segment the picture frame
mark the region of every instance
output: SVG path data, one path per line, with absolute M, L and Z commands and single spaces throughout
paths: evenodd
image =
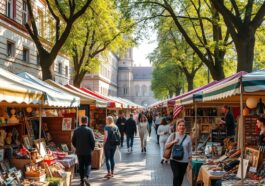
M 34 139 L 34 144 L 35 144 L 38 150 L 40 155 L 43 157 L 46 155 L 47 155 L 46 146 L 45 140 L 42 138 L 41 139 L 35 140 Z
M 32 148 L 29 137 L 28 135 L 23 135 L 22 137 L 24 146 L 28 149 Z
M 245 159 L 249 160 L 249 164 L 252 170 L 257 170 L 260 158 L 260 151 L 256 149 L 250 147 L 246 147 L 245 150 Z
M 4 149 L 0 149 L 0 161 L 3 161 L 4 159 Z
M 63 118 L 62 123 L 62 131 L 71 131 L 72 118 Z
M 210 125 L 208 124 L 201 124 L 201 133 L 210 133 Z
M 65 144 L 61 144 L 62 150 L 65 152 L 69 152 L 68 146 Z

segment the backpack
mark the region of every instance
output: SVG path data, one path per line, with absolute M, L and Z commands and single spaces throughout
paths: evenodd
M 120 140 L 121 140 L 120 134 L 117 128 L 111 128 L 110 130 L 109 137 L 109 141 L 111 146 L 119 146 L 121 142 Z

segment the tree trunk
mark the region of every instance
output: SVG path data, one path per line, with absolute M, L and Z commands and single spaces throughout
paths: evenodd
M 80 88 L 82 80 L 82 79 L 75 75 L 74 77 L 73 84 L 75 87 Z
M 188 91 L 194 90 L 193 89 L 193 84 L 194 76 L 190 75 L 191 76 L 186 76 L 188 84 Z
M 218 61 L 214 67 L 213 65 L 207 66 L 213 79 L 216 80 L 221 80 L 225 78 L 223 66 L 221 63 L 221 62 Z
M 175 94 L 176 96 L 180 95 L 180 94 L 182 87 L 177 87 L 175 91 Z
M 54 62 L 53 63 L 54 59 L 50 59 L 50 57 L 49 53 L 42 53 L 44 54 L 39 54 L 40 56 L 40 62 L 42 73 L 42 79 L 43 81 L 48 80 L 48 79 L 55 80 L 54 65 L 53 66 Z
M 252 72 L 253 66 L 254 51 L 255 41 L 255 32 L 253 31 L 241 31 L 243 32 L 239 33 L 238 40 L 235 44 L 237 52 L 237 72 L 244 71 L 248 72 Z

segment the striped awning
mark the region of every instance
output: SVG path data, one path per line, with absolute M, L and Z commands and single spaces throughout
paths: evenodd
M 183 106 L 181 105 L 175 105 L 173 111 L 173 119 L 176 119 L 179 114 L 180 114 L 183 109 Z

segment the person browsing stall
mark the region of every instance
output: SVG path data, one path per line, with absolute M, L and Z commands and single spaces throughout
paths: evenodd
M 222 108 L 222 112 L 224 113 L 224 120 L 221 120 L 221 124 L 224 124 L 226 128 L 227 132 L 227 136 L 230 137 L 234 137 L 235 135 L 235 122 L 234 117 L 231 111 L 230 112 L 230 107 L 228 105 L 224 105 Z

